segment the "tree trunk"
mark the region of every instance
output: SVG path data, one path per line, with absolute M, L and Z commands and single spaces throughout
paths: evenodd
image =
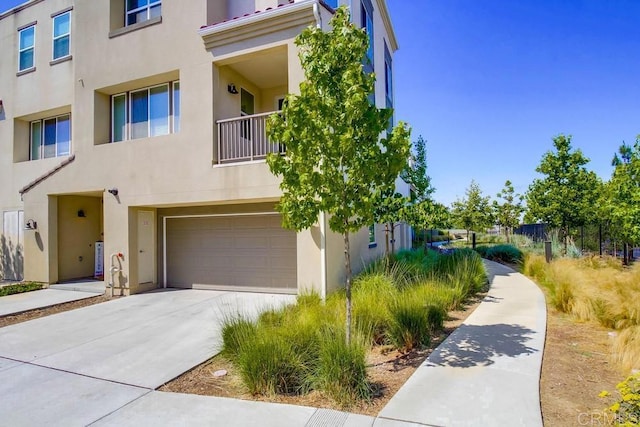
M 510 231 L 509 233 L 510 227 L 508 226 L 505 227 L 506 242 L 509 243 L 510 243 Z
M 568 226 L 564 226 L 566 227 L 563 227 L 564 239 L 564 256 L 567 256 L 568 252 L 568 241 L 569 233 Z
M 344 239 L 345 251 L 345 261 L 346 283 L 346 344 L 350 346 L 351 338 L 352 303 L 351 298 L 351 283 L 352 275 L 350 257 L 350 251 L 349 232 L 345 231 L 343 234 Z

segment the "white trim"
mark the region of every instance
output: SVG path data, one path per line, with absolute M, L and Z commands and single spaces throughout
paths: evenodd
M 124 26 L 126 27 L 137 24 L 141 22 L 145 22 L 151 19 L 151 9 L 159 5 L 162 6 L 162 0 L 150 0 L 149 3 L 143 6 L 129 10 L 127 3 L 127 0 L 124 0 L 125 12 L 125 19 Z M 146 9 L 146 19 L 142 21 L 136 22 L 132 24 L 128 24 L 128 19 L 130 15 L 134 15 Z
M 163 219 L 163 287 L 167 288 L 167 219 L 182 219 L 197 218 L 220 217 L 235 217 L 256 216 L 275 215 L 279 215 L 279 212 L 254 212 L 250 213 L 241 213 L 219 214 L 204 214 L 186 215 L 164 216 Z
M 69 10 L 58 14 L 52 17 L 52 61 L 56 61 L 67 57 L 71 55 L 71 10 Z M 56 19 L 65 15 L 69 15 L 69 28 L 67 33 L 60 35 L 56 37 L 55 34 L 55 23 Z M 68 37 L 69 42 L 68 43 L 68 50 L 67 54 L 59 57 L 55 57 L 55 41 L 65 37 Z
M 37 34 L 36 23 L 24 27 L 18 30 L 19 35 L 18 40 L 18 72 L 22 72 L 30 70 L 35 68 L 36 61 L 35 52 L 36 38 Z M 23 69 L 20 68 L 21 53 L 28 51 L 29 49 L 33 49 L 33 62 L 31 66 Z M 29 47 L 22 49 L 20 48 L 21 43 L 22 33 L 27 30 L 33 28 L 33 44 Z
M 241 19 L 234 19 L 224 22 L 206 27 L 199 30 L 198 34 L 203 37 L 221 32 L 240 26 L 253 24 L 257 22 L 264 21 L 276 16 L 290 14 L 307 8 L 312 5 L 319 3 L 319 0 L 301 0 L 291 4 L 289 4 L 283 7 L 278 7 L 248 16 Z
M 254 164 L 266 163 L 266 159 L 260 159 L 258 160 L 240 161 L 236 162 L 224 163 L 215 163 L 211 166 L 214 168 L 218 168 L 238 166 L 242 166 Z

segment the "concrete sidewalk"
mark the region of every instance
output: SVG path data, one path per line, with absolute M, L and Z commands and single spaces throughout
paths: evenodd
M 539 396 L 539 383 L 546 328 L 546 308 L 544 295 L 534 283 L 522 275 L 505 266 L 493 262 L 485 261 L 492 285 L 488 295 L 470 317 L 439 346 L 381 411 L 375 425 L 387 425 L 383 421 L 398 421 L 433 426 L 542 426 L 542 420 Z
M 0 297 L 0 316 L 15 314 L 35 309 L 48 307 L 59 304 L 94 297 L 101 294 L 81 291 L 53 289 L 44 289 L 42 290 L 34 291 Z

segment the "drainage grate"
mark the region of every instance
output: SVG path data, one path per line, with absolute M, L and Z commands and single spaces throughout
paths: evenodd
M 324 409 L 318 409 L 313 415 L 308 422 L 305 427 L 336 427 L 343 426 L 347 420 L 349 415 L 348 413 L 334 410 Z

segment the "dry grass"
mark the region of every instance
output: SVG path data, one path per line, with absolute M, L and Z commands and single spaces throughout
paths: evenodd
M 552 305 L 557 309 L 569 314 L 581 321 L 594 321 L 605 327 L 619 331 L 614 343 L 615 360 L 626 369 L 640 368 L 640 263 L 630 268 L 622 268 L 619 261 L 611 258 L 602 258 L 594 257 L 578 259 L 561 258 L 546 264 L 542 256 L 529 255 L 525 262 L 524 272 L 535 279 L 549 290 Z

